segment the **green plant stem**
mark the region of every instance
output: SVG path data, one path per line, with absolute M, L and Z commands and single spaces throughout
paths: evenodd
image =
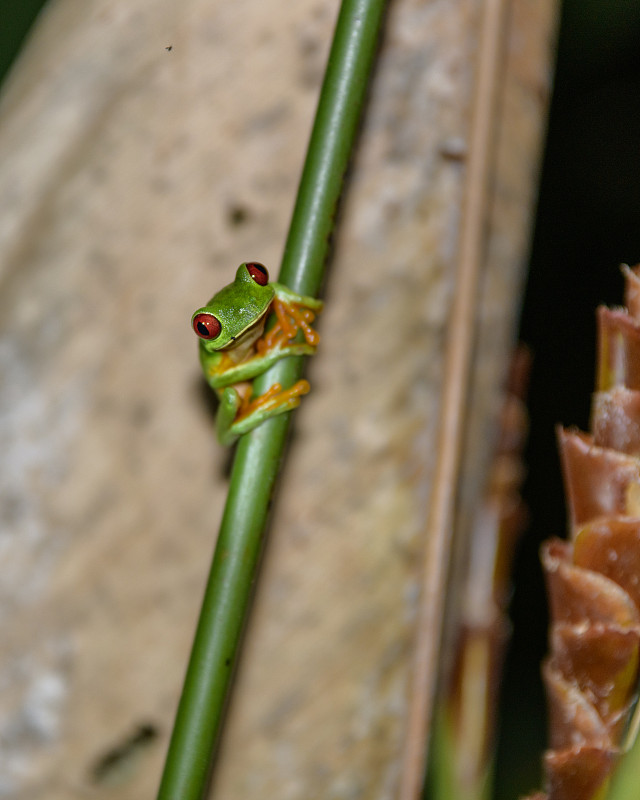
M 614 773 L 612 781 L 608 792 L 606 795 L 606 800 L 637 800 L 640 795 L 640 735 L 636 735 L 635 740 L 629 751 L 625 753 Z
M 286 440 L 290 413 L 270 419 L 239 440 L 233 466 L 228 496 L 157 800 L 200 800 L 206 790 L 213 751 L 218 738 L 226 700 L 263 541 L 267 515 Z M 278 280 L 300 294 L 316 295 L 321 285 L 335 214 L 365 95 L 383 16 L 384 0 L 344 0 L 340 11 Z M 258 394 L 276 382 L 289 386 L 302 374 L 303 358 L 289 358 L 280 362 L 254 382 Z

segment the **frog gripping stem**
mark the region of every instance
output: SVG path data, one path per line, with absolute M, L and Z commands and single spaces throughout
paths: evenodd
M 194 312 L 191 322 L 193 330 L 199 338 L 200 360 L 206 380 L 218 395 L 220 402 L 216 424 L 218 439 L 222 444 L 229 445 L 267 420 L 298 407 L 301 396 L 309 391 L 308 381 L 300 380 L 284 391 L 277 383 L 250 401 L 251 382 L 264 374 L 280 360 L 291 357 L 314 355 L 321 336 L 310 326 L 324 304 L 316 298 L 297 294 L 280 283 L 270 283 L 267 267 L 257 262 L 244 262 L 239 267 L 234 281 L 217 292 L 206 305 Z M 267 319 L 272 313 L 275 319 L 271 325 Z

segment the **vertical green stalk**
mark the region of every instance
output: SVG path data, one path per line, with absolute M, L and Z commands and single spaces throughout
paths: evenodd
M 206 790 L 212 754 L 218 735 L 261 549 L 268 511 L 283 452 L 290 414 L 274 417 L 240 439 L 234 460 L 228 496 L 157 800 L 200 800 Z M 316 295 L 321 285 L 334 218 L 365 95 L 383 16 L 384 0 L 343 0 L 337 23 L 278 280 L 300 294 Z M 302 357 L 283 360 L 254 382 L 258 394 L 276 382 L 289 387 L 302 373 Z
M 636 800 L 640 795 L 640 735 L 638 735 L 636 729 L 635 740 L 629 751 L 622 758 L 621 762 L 614 774 L 610 789 L 606 796 L 606 800 Z

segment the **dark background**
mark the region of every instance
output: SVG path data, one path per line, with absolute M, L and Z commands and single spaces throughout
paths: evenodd
M 546 649 L 546 606 L 538 557 L 539 542 L 552 535 L 565 535 L 565 515 L 553 427 L 557 422 L 587 428 L 595 358 L 595 308 L 599 303 L 618 304 L 622 301 L 622 282 L 618 264 L 640 262 L 640 183 L 637 176 L 640 150 L 640 0 L 566 0 L 562 12 L 555 84 L 528 283 L 522 312 L 521 338 L 531 346 L 535 356 L 529 395 L 531 431 L 526 455 L 529 475 L 524 491 L 532 522 L 521 544 L 515 570 L 515 591 L 512 606 L 514 633 L 504 684 L 502 722 L 496 778 L 497 800 L 511 800 L 541 785 L 540 755 L 545 745 L 544 698 L 539 676 L 540 662 Z M 0 40 L 0 79 L 5 75 L 43 0 L 4 0 Z

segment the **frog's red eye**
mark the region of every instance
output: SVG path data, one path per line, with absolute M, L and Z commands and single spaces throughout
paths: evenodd
M 255 282 L 262 286 L 268 285 L 269 277 L 268 272 L 265 266 L 257 262 L 251 262 L 246 264 L 247 270 Z
M 195 332 L 200 338 L 207 340 L 212 340 L 218 337 L 221 331 L 221 325 L 218 319 L 213 314 L 207 313 L 198 313 L 193 319 L 192 325 Z

